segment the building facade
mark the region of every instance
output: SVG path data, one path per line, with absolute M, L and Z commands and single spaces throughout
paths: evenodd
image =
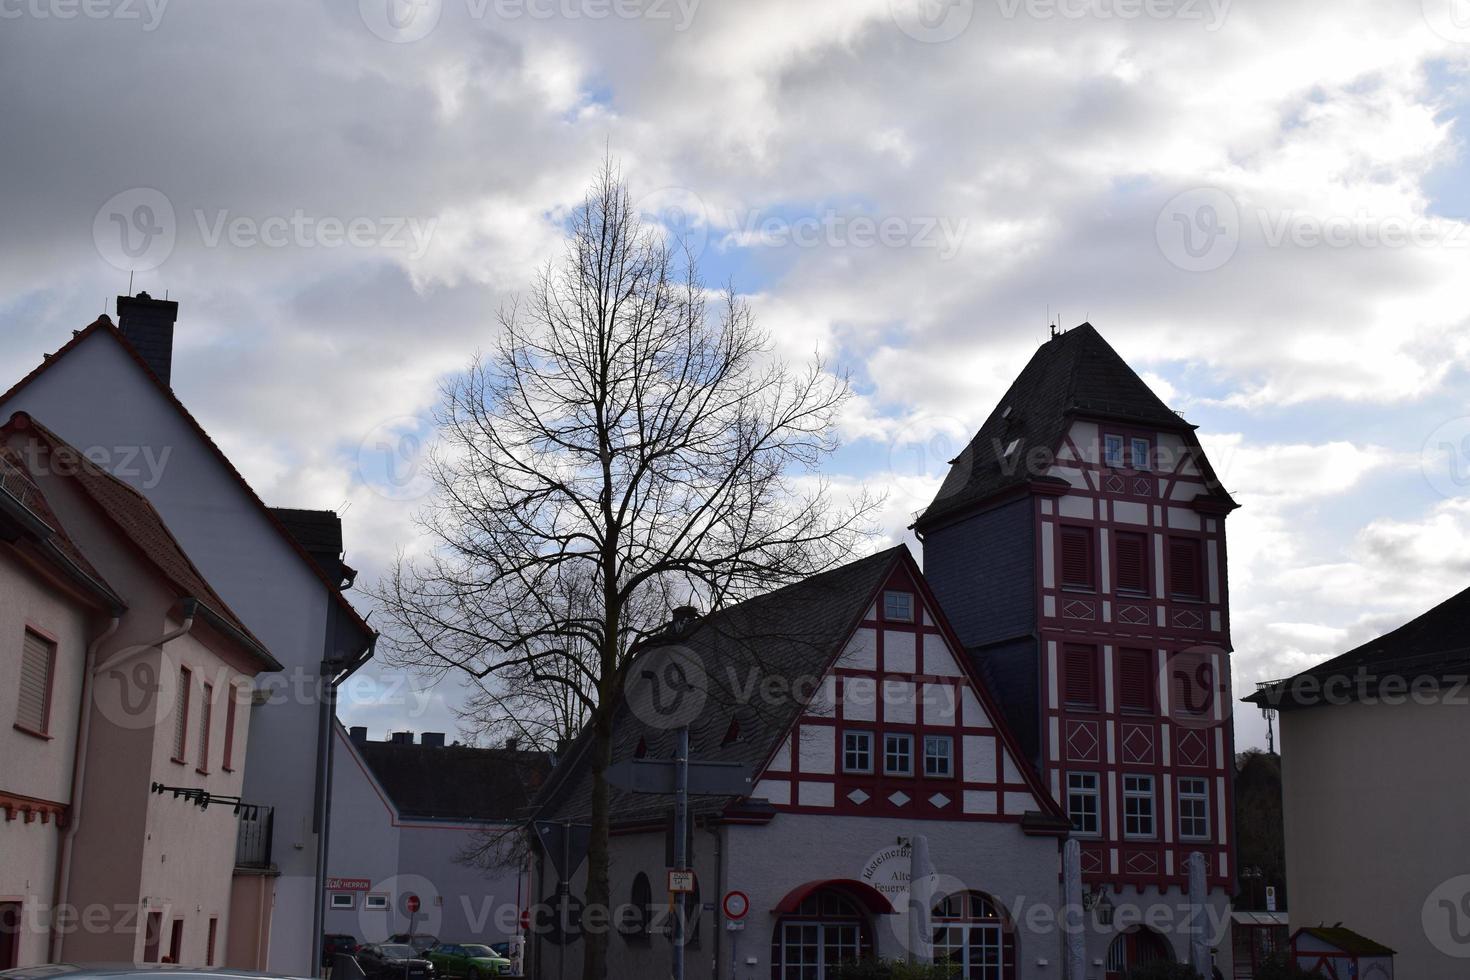
M 336 725 L 332 812 L 332 852 L 326 888 L 326 932 L 351 935 L 360 942 L 380 942 L 399 932 L 427 933 L 450 943 L 499 943 L 520 936 L 522 915 L 531 903 L 531 883 L 524 827 L 531 801 L 548 774 L 551 759 L 544 753 L 445 744 L 442 733 L 423 733 L 417 743 L 410 732 L 395 733 L 387 742 L 369 741 L 365 727 L 349 732 Z M 420 912 L 410 914 L 408 896 L 419 899 Z
M 11 966 L 72 960 L 222 966 L 237 826 L 230 806 L 240 795 L 249 729 L 249 695 L 255 675 L 281 667 L 204 579 L 149 503 L 27 415 L 17 413 L 0 430 L 0 506 L 14 535 L 6 534 L 3 642 L 17 653 L 0 659 L 0 690 L 14 692 L 14 721 L 0 736 L 0 752 L 10 761 L 0 793 L 9 823 L 19 820 L 22 833 L 4 835 L 0 896 L 9 926 L 0 953 Z M 47 575 L 35 558 L 57 558 Z M 78 604 L 90 591 L 96 601 Z
M 261 809 L 243 813 L 233 903 L 255 910 L 251 917 L 239 917 L 227 946 L 229 966 L 300 974 L 315 967 L 325 849 L 322 821 L 329 789 L 333 687 L 370 657 L 375 635 L 341 593 L 347 579 L 333 577 L 253 490 L 170 389 L 176 304 L 140 296 L 118 298 L 119 327 L 104 316 L 83 330 L 0 397 L 5 412 L 28 411 L 147 497 L 222 596 L 280 661 L 282 670 L 259 679 L 251 708 L 253 737 L 242 793 Z
M 1340 925 L 1396 951 L 1393 966 L 1401 976 L 1437 980 L 1465 977 L 1470 959 L 1470 841 L 1465 834 L 1470 788 L 1462 778 L 1446 776 L 1445 763 L 1470 753 L 1470 649 L 1470 590 L 1463 591 L 1395 630 L 1291 678 L 1272 684 L 1248 700 L 1280 711 L 1282 783 L 1290 925 L 1295 933 Z
M 1207 858 L 1216 967 L 1229 976 L 1228 899 L 1233 893 L 1233 742 L 1230 718 L 1230 645 L 1225 518 L 1236 505 L 1219 485 L 1190 425 L 1160 401 L 1090 324 L 1084 324 L 1043 343 L 952 467 L 936 497 L 914 525 L 924 545 L 925 574 L 973 664 L 993 684 L 1013 727 L 1054 799 L 1065 808 L 1082 848 L 1083 881 L 1093 901 L 1115 907 L 1118 935 L 1092 937 L 1086 957 L 1100 975 L 1117 976 L 1137 961 L 1165 956 L 1187 961 L 1189 939 L 1180 928 L 1139 928 L 1140 921 L 1177 923 L 1188 915 L 1186 858 L 1197 851 Z
M 966 976 L 998 979 L 1056 977 L 1060 962 L 1061 842 L 1070 829 L 947 624 L 907 549 L 901 546 L 678 627 L 633 670 L 633 676 L 666 676 L 664 658 L 675 658 L 706 695 L 689 721 L 693 759 L 736 763 L 754 776 L 751 792 L 741 797 L 695 797 L 689 864 L 696 873 L 696 892 L 683 901 L 688 977 L 752 979 L 828 976 L 838 963 L 867 956 L 902 958 L 912 952 L 963 965 Z M 671 863 L 667 797 L 614 790 L 611 877 L 614 887 L 609 969 L 613 977 L 666 974 L 674 942 L 665 874 Z M 533 922 L 533 976 L 569 978 L 581 974 L 582 938 L 559 927 L 559 872 L 554 847 L 542 849 Z M 674 735 L 656 692 L 647 700 L 632 694 L 615 721 L 614 762 L 671 758 Z M 587 820 L 591 777 L 583 741 L 557 770 L 537 818 L 538 828 Z M 585 889 L 586 866 L 575 857 L 569 883 L 573 897 Z M 933 864 L 919 863 L 923 888 L 911 888 L 917 847 Z

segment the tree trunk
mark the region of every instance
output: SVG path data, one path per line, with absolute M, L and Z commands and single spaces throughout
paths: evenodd
M 616 704 L 616 697 L 603 699 L 595 712 L 593 722 L 591 828 L 584 912 L 611 908 L 609 876 L 609 831 L 610 827 L 609 794 L 606 771 L 611 762 L 612 737 L 611 724 L 613 708 Z M 584 946 L 583 980 L 605 980 L 608 933 L 604 927 L 591 930 L 584 929 L 582 934 Z M 595 921 L 602 923 L 609 921 L 608 915 L 598 914 Z

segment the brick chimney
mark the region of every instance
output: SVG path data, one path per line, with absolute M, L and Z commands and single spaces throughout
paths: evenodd
M 155 300 L 145 291 L 134 297 L 118 296 L 116 306 L 120 330 L 150 368 L 166 386 L 171 386 L 171 367 L 174 331 L 179 304 L 175 301 Z
M 420 738 L 420 745 L 430 747 L 437 747 L 441 748 L 445 746 L 446 736 L 444 732 L 422 732 Z

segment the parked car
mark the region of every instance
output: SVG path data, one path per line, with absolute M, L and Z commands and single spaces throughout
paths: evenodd
M 509 975 L 512 965 L 509 959 L 496 954 L 489 946 L 481 944 L 465 944 L 441 943 L 430 949 L 426 954 L 441 977 L 464 978 L 468 980 L 480 980 L 484 977 L 496 977 Z
M 438 937 L 428 934 L 396 934 L 388 938 L 387 943 L 411 945 L 415 951 L 421 954 L 439 943 Z
M 362 945 L 357 952 L 356 959 L 368 980 L 436 980 L 436 971 L 432 963 L 420 955 L 411 945 L 396 943 Z
M 349 934 L 324 934 L 322 947 L 323 963 L 324 967 L 333 965 L 335 955 L 339 954 L 354 955 L 359 945 L 355 937 Z

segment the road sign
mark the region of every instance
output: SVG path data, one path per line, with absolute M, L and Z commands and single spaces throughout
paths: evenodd
M 605 774 L 609 784 L 629 792 L 648 794 L 671 795 L 676 792 L 677 768 L 675 760 L 629 759 L 610 765 Z M 688 764 L 688 793 L 692 795 L 717 796 L 745 796 L 751 791 L 752 778 L 749 769 L 737 763 L 691 761 Z
M 725 895 L 723 902 L 723 908 L 726 919 L 736 921 L 744 919 L 749 910 L 749 897 L 744 893 L 737 890 L 732 890 Z
M 1276 888 L 1273 886 L 1266 886 L 1265 893 L 1266 909 L 1270 912 L 1277 912 L 1277 903 Z
M 591 827 L 584 824 L 571 824 L 547 821 L 538 821 L 534 825 L 546 853 L 561 880 L 568 881 L 586 858 L 590 845 Z
M 419 912 L 421 905 L 419 897 L 415 894 L 409 894 L 406 898 L 405 904 L 407 911 L 411 914 L 416 914 Z
M 670 870 L 668 874 L 668 892 L 675 894 L 685 894 L 692 893 L 696 890 L 697 884 L 696 873 L 691 870 Z

